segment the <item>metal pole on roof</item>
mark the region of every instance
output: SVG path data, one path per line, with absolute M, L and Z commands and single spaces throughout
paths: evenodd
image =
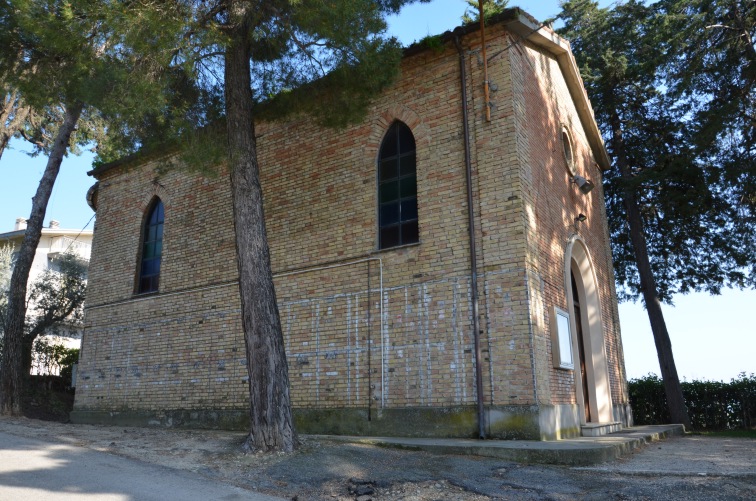
M 486 50 L 485 23 L 484 8 L 485 0 L 479 0 L 478 3 L 480 28 L 481 48 L 481 53 L 483 64 L 484 80 L 483 78 L 484 96 L 485 116 L 487 122 L 491 122 L 491 115 L 490 96 L 487 57 Z

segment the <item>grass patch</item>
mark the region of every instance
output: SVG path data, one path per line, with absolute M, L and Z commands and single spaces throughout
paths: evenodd
M 421 447 L 412 445 L 398 443 L 382 442 L 374 442 L 369 444 L 378 447 L 388 449 L 394 449 L 408 451 L 420 451 L 424 450 Z
M 717 437 L 743 438 L 750 439 L 756 439 L 756 429 L 736 429 L 732 430 L 704 431 L 694 431 L 693 434 L 698 435 Z

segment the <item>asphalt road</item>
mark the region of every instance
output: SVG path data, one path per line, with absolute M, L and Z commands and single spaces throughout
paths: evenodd
M 47 443 L 0 432 L 0 500 L 39 500 L 50 501 L 67 500 L 88 501 L 99 500 L 116 501 L 139 500 L 244 500 L 271 501 L 281 499 L 255 493 L 247 490 L 195 476 L 188 472 L 176 470 L 70 445 L 57 443 Z

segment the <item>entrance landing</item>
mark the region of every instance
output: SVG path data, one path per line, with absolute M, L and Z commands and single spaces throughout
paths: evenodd
M 605 436 L 609 434 L 619 432 L 623 429 L 621 422 L 612 422 L 610 423 L 590 423 L 581 425 L 581 435 L 584 437 L 596 437 Z
M 524 463 L 558 464 L 577 466 L 591 465 L 614 460 L 652 442 L 684 434 L 683 425 L 656 425 L 627 428 L 621 431 L 597 437 L 583 437 L 553 441 L 501 440 L 482 440 L 442 438 L 369 437 L 320 435 L 320 439 L 377 445 L 402 449 L 421 450 L 441 454 L 475 455 L 500 458 L 505 460 Z

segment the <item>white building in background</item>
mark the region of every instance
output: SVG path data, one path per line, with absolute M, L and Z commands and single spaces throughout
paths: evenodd
M 57 269 L 56 259 L 66 252 L 71 251 L 88 263 L 90 258 L 93 230 L 69 229 L 60 228 L 58 220 L 50 220 L 48 226 L 43 228 L 42 233 L 33 262 L 28 282 L 29 290 L 34 282 L 48 269 Z M 64 326 L 56 330 L 56 335 L 49 334 L 43 337 L 50 343 L 61 344 L 68 348 L 80 348 L 82 332 L 80 328 L 68 328 Z M 27 227 L 27 219 L 17 217 L 13 231 L 0 233 L 0 246 L 11 245 L 16 251 L 22 243 Z M 32 374 L 47 374 L 44 361 L 34 360 L 32 364 Z

